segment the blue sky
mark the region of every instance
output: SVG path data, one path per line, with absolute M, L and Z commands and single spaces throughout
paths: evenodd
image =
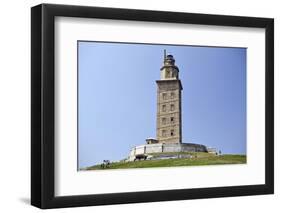
M 102 162 L 105 158 L 112 161 L 126 158 L 132 146 L 144 144 L 147 137 L 156 137 L 156 80 L 160 79 L 160 69 L 163 63 L 163 50 L 167 49 L 167 54 L 173 55 L 180 70 L 179 75 L 183 86 L 182 97 L 182 126 L 183 142 L 188 143 L 197 143 L 216 148 L 224 153 L 246 153 L 246 48 L 231 48 L 188 46 L 162 45 L 115 43 L 92 42 L 78 41 L 78 48 L 78 132 L 78 164 L 79 168 L 93 165 Z

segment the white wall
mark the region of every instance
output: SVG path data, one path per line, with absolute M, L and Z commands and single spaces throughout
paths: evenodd
M 30 187 L 30 7 L 42 2 L 33 0 L 25 1 L 1 1 L 0 21 L 1 23 L 0 67 L 0 95 L 1 99 L 0 112 L 0 140 L 1 144 L 0 157 L 1 166 L 0 185 L 0 212 L 39 212 L 39 210 L 29 205 Z M 281 158 L 280 131 L 281 123 L 280 114 L 281 110 L 280 94 L 281 88 L 280 61 L 276 59 L 275 66 L 275 82 L 276 86 L 275 91 L 275 133 L 275 169 L 276 172 L 275 177 L 275 195 L 241 197 L 168 202 L 124 205 L 117 205 L 97 207 L 91 207 L 51 210 L 51 212 L 104 212 L 119 211 L 124 213 L 129 212 L 149 212 L 154 211 L 169 212 L 173 211 L 192 212 L 227 212 L 231 213 L 244 212 L 266 212 L 273 211 L 279 207 L 281 196 L 281 170 L 280 166 Z M 280 58 L 281 16 L 280 7 L 277 0 L 258 1 L 234 0 L 230 1 L 220 0 L 203 1 L 203 0 L 190 1 L 184 0 L 161 0 L 157 1 L 135 0 L 118 0 L 97 1 L 91 0 L 63 0 L 51 1 L 45 0 L 44 3 L 74 4 L 98 6 L 131 8 L 157 10 L 165 10 L 202 13 L 236 15 L 270 17 L 275 17 L 275 59 Z

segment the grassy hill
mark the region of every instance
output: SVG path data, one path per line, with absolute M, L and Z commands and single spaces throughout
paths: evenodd
M 211 165 L 234 164 L 242 164 L 246 163 L 246 156 L 244 155 L 223 155 L 217 156 L 212 154 L 204 153 L 192 153 L 193 157 L 191 158 L 166 159 L 156 160 L 144 160 L 132 162 L 114 162 L 110 164 L 108 168 L 103 168 L 102 169 L 100 165 L 96 165 L 89 167 L 85 168 L 85 170 L 94 170 L 115 169 L 139 168 L 164 167 L 187 166 L 194 166 Z

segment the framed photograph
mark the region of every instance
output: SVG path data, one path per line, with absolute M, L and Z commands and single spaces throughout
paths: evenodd
M 245 17 L 157 11 L 120 9 L 93 7 L 44 4 L 31 8 L 31 94 L 32 120 L 31 155 L 31 204 L 40 208 L 52 208 L 146 202 L 267 194 L 274 193 L 274 19 L 268 18 Z

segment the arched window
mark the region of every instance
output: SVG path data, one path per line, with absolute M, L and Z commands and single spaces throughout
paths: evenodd
M 165 125 L 166 123 L 166 118 L 162 118 L 162 124 Z
M 170 78 L 170 70 L 167 70 L 166 73 L 166 78 Z
M 166 130 L 162 130 L 162 137 L 166 137 Z
M 167 93 L 163 93 L 162 95 L 162 99 L 165 100 L 167 99 Z

